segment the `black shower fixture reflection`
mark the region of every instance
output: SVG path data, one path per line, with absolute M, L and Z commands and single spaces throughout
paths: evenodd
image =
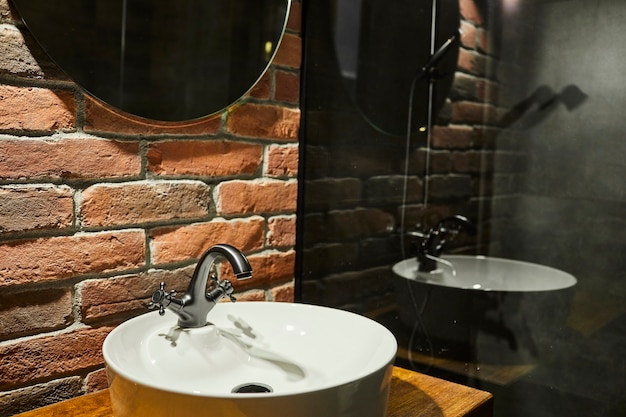
M 439 72 L 437 66 L 439 62 L 451 49 L 459 40 L 462 31 L 459 29 L 458 33 L 448 38 L 430 58 L 426 64 L 418 70 L 415 77 L 415 81 L 419 80 L 427 76 L 431 81 L 435 81 L 443 76 Z
M 423 194 L 424 208 L 428 207 L 429 183 L 428 177 L 430 170 L 430 153 L 431 129 L 435 112 L 433 107 L 435 98 L 434 89 L 436 81 L 442 77 L 438 70 L 437 65 L 445 55 L 452 50 L 452 47 L 457 45 L 461 34 L 461 30 L 457 28 L 457 32 L 446 40 L 437 50 L 432 53 L 427 63 L 418 70 L 413 77 L 409 90 L 409 95 L 407 109 L 407 121 L 405 135 L 405 151 L 404 172 L 403 199 L 406 199 L 408 189 L 409 159 L 412 134 L 413 130 L 412 126 L 414 109 L 414 97 L 418 83 L 422 79 L 427 78 L 428 82 L 428 90 L 426 126 L 420 126 L 420 132 L 426 132 L 426 145 Z M 405 201 L 403 201 L 400 226 L 401 234 L 405 232 Z M 404 259 L 405 254 L 403 249 L 402 254 Z
M 437 264 L 448 242 L 454 238 L 460 231 L 464 230 L 470 235 L 475 235 L 477 231 L 476 226 L 465 217 L 460 215 L 454 215 L 440 221 L 437 225 L 426 232 L 423 236 L 422 243 L 418 246 L 417 257 L 420 272 L 430 272 L 436 270 Z
M 391 137 L 404 135 L 406 112 L 406 95 L 416 76 L 421 80 L 415 88 L 416 102 L 413 125 L 416 130 L 427 124 L 426 120 L 427 104 L 430 100 L 435 113 L 443 107 L 453 83 L 459 50 L 458 31 L 460 24 L 459 0 L 396 0 L 391 8 L 388 2 L 381 0 L 336 0 L 331 7 L 332 19 L 331 33 L 337 68 L 349 98 L 362 117 L 375 131 Z M 430 78 L 437 78 L 437 90 L 435 95 L 428 100 Z M 441 43 L 445 46 L 435 52 Z
M 516 123 L 518 128 L 523 130 L 531 128 L 538 125 L 546 119 L 552 112 L 556 110 L 559 104 L 563 104 L 568 111 L 572 111 L 584 103 L 588 97 L 577 85 L 570 84 L 557 93 L 547 85 L 543 85 L 534 90 L 534 92 L 526 98 L 518 103 L 508 112 L 503 117 L 500 122 L 501 127 L 509 127 Z

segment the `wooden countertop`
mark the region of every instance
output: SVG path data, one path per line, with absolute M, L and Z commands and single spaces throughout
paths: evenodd
M 492 417 L 493 407 L 492 395 L 486 392 L 403 369 L 395 366 L 393 374 L 387 417 Z M 20 414 L 15 417 L 113 417 L 108 390 L 103 390 Z

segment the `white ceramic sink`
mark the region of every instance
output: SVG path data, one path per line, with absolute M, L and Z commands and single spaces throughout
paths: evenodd
M 393 364 L 397 348 L 396 339 L 385 327 L 363 316 L 330 308 L 300 304 L 261 302 L 239 302 L 235 303 L 220 303 L 208 314 L 209 325 L 195 329 L 182 329 L 177 326 L 177 316 L 169 311 L 160 317 L 156 312 L 148 313 L 123 323 L 111 332 L 104 342 L 103 351 L 108 373 L 113 411 L 116 417 L 161 416 L 174 417 L 178 416 L 317 417 L 383 417 L 385 413 Z
M 475 290 L 517 292 L 550 291 L 568 288 L 576 284 L 577 280 L 571 275 L 561 270 L 537 264 L 500 258 L 479 256 L 450 255 L 442 258 L 448 262 L 438 264 L 438 269 L 429 273 L 417 272 L 417 262 L 415 258 L 407 259 L 397 263 L 393 267 L 393 272 L 403 278 L 422 281 L 429 284 L 455 288 Z
M 434 272 L 419 272 L 416 259 L 408 259 L 393 265 L 398 314 L 401 320 L 411 331 L 416 340 L 426 341 L 416 349 L 425 349 L 433 354 L 464 361 L 504 364 L 535 364 L 542 353 L 549 354 L 555 338 L 566 326 L 569 304 L 577 281 L 575 277 L 563 271 L 543 265 L 501 258 L 477 256 L 449 255 L 444 257 Z

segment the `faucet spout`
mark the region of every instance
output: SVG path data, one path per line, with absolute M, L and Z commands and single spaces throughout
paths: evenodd
M 223 257 L 230 263 L 237 280 L 251 278 L 252 269 L 245 255 L 235 247 L 225 244 L 218 244 L 207 250 L 200 259 L 195 269 L 190 283 L 184 295 L 179 299 L 173 298 L 174 292 L 166 293 L 163 284 L 153 294 L 149 308 L 159 307 L 160 314 L 164 314 L 165 307 L 179 315 L 178 326 L 185 328 L 203 327 L 207 322 L 207 315 L 220 299 L 227 296 L 234 302 L 233 287 L 230 281 L 226 280 L 219 281 L 216 276 L 210 278 L 216 282 L 215 288 L 208 293 L 206 289 L 212 266 L 218 257 Z
M 476 228 L 466 217 L 459 215 L 455 215 L 442 220 L 424 236 L 424 238 L 418 249 L 417 257 L 418 259 L 418 270 L 422 272 L 431 272 L 437 268 L 437 260 L 441 255 L 448 241 L 452 240 L 461 230 L 465 230 L 468 234 L 472 235 L 476 234 Z

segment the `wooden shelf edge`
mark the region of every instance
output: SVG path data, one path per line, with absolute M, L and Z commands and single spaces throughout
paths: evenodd
M 398 367 L 394 367 L 387 417 L 491 417 L 493 412 L 492 396 L 490 393 L 454 383 Z M 82 417 L 113 417 L 108 389 L 88 394 L 17 415 L 13 417 L 59 417 L 63 416 Z

